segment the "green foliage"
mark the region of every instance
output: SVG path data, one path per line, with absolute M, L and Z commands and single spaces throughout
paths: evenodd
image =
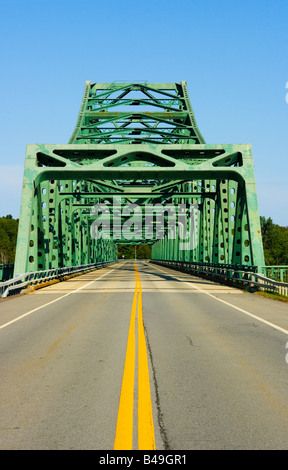
M 18 220 L 13 219 L 12 215 L 8 215 L 4 217 L 0 217 L 0 264 L 14 263 L 16 247 L 18 226 Z
M 135 257 L 135 246 L 129 245 L 119 245 L 118 248 L 118 258 L 125 259 L 134 259 Z M 139 259 L 150 259 L 151 257 L 151 246 L 149 245 L 137 245 L 136 248 L 136 258 Z
M 276 224 L 274 224 L 271 218 L 267 219 L 261 215 L 260 220 L 264 251 L 266 265 L 288 265 L 288 227 L 282 227 Z

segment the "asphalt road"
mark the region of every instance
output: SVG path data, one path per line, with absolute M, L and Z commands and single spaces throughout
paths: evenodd
M 127 449 L 185 450 L 196 449 L 288 449 L 288 333 L 288 304 L 275 301 L 144 262 L 131 260 L 22 295 L 0 300 L 0 450 Z

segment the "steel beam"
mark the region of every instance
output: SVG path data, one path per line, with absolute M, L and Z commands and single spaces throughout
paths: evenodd
M 153 259 L 248 266 L 264 266 L 264 261 L 251 145 L 244 144 L 206 144 L 198 128 L 188 95 L 186 81 L 178 84 L 124 83 L 101 84 L 86 82 L 83 99 L 74 132 L 68 144 L 54 145 L 28 145 L 26 152 L 19 227 L 14 274 L 58 267 L 106 261 L 117 258 L 117 244 L 152 244 Z M 198 205 L 193 216 L 186 211 L 185 220 L 176 209 L 177 219 L 176 236 L 171 239 L 171 230 L 165 224 L 161 233 L 161 238 L 157 237 L 157 225 L 153 221 L 152 239 L 146 237 L 142 226 L 132 239 L 127 239 L 127 227 L 120 216 L 120 236 L 107 239 L 96 239 L 91 236 L 91 227 L 96 219 L 91 208 L 106 202 L 110 212 L 109 220 L 115 216 L 115 199 L 123 207 L 133 204 L 141 211 L 141 224 L 145 223 L 144 211 L 148 205 L 159 205 L 164 208 L 170 204 L 177 206 L 185 204 L 187 208 Z M 183 246 L 181 232 L 193 227 L 193 244 Z

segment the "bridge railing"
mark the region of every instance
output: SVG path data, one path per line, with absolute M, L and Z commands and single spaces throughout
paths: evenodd
M 273 279 L 277 281 L 288 283 L 288 266 L 283 265 L 279 266 L 275 265 L 276 266 L 260 266 L 259 269 L 262 274 L 267 277 Z
M 288 283 L 283 282 L 278 280 L 272 279 L 258 272 L 258 268 L 255 266 L 246 267 L 241 266 L 219 265 L 204 265 L 181 261 L 159 260 L 151 260 L 152 263 L 165 266 L 174 269 L 196 275 L 200 277 L 210 278 L 212 280 L 235 286 L 277 293 L 277 294 L 288 297 Z
M 13 293 L 17 293 L 29 286 L 33 286 L 46 283 L 58 279 L 60 280 L 72 275 L 84 273 L 88 271 L 96 269 L 107 266 L 113 263 L 117 263 L 119 260 L 115 260 L 111 261 L 101 262 L 83 265 L 60 268 L 50 269 L 39 271 L 32 272 L 21 274 L 15 277 L 4 282 L 0 282 L 0 297 L 5 298 Z

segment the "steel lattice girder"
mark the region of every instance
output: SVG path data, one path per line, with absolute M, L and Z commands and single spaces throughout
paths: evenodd
M 86 82 L 83 98 L 76 126 L 69 143 L 89 144 L 134 143 L 169 143 L 205 143 L 203 138 L 198 128 L 188 94 L 186 81 L 179 84 L 169 83 L 158 84 L 144 83 L 133 83 L 121 84 L 117 83 L 105 84 Z
M 14 274 L 50 268 L 110 260 L 117 258 L 117 244 L 151 243 L 154 259 L 183 260 L 201 263 L 226 264 L 241 266 L 264 265 L 264 261 L 254 174 L 252 150 L 250 145 L 206 145 L 198 129 L 188 96 L 185 82 L 178 84 L 93 84 L 86 82 L 84 95 L 76 127 L 68 145 L 28 145 L 26 153 L 21 208 Z M 142 226 L 136 238 L 128 239 L 122 231 L 126 216 L 116 217 L 115 200 L 122 205 L 134 203 L 142 209 L 150 205 L 197 205 L 197 240 L 192 249 L 180 249 L 179 232 L 174 240 L 170 238 L 167 230 L 162 233 L 161 239 L 155 238 L 156 222 L 149 237 Z M 111 239 L 96 239 L 91 236 L 91 226 L 95 220 L 93 206 L 105 203 L 109 209 L 108 220 L 118 224 L 116 232 L 111 229 Z M 156 112 L 143 113 L 139 111 L 114 113 L 108 110 L 124 104 L 126 108 L 129 104 L 137 107 L 153 103 L 158 108 Z M 145 97 L 138 100 L 128 94 L 143 93 Z M 185 224 L 191 222 L 187 213 Z

